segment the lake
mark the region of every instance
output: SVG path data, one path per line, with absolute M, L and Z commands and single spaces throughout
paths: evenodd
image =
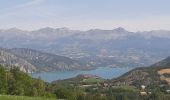
M 51 82 L 55 80 L 59 80 L 71 78 L 76 76 L 80 74 L 89 74 L 96 75 L 105 79 L 110 79 L 115 78 L 133 69 L 128 67 L 120 68 L 116 68 L 104 67 L 100 67 L 94 70 L 83 71 L 79 70 L 73 71 L 60 71 L 50 72 L 34 73 L 33 72 L 32 77 L 36 78 L 41 77 L 41 79 L 42 79 L 47 82 Z

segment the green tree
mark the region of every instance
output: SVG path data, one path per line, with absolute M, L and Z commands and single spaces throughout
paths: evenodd
M 44 80 L 43 82 L 40 78 L 36 80 L 35 79 L 34 86 L 37 88 L 38 96 L 44 96 L 45 94 L 45 85 Z
M 1 65 L 0 68 L 0 94 L 6 94 L 7 90 L 7 73 L 3 67 Z

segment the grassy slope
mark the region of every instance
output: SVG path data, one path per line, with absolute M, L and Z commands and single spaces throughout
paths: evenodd
M 93 78 L 89 78 L 82 81 L 87 84 L 91 84 L 100 83 L 106 81 L 103 79 L 99 79 Z
M 105 80 L 106 79 L 98 78 L 97 79 L 93 77 L 89 78 L 85 78 L 83 75 L 79 75 L 73 78 L 62 80 L 58 80 L 51 83 L 58 84 L 59 86 L 59 84 L 63 86 L 67 86 L 71 84 L 77 85 L 80 84 L 78 85 L 87 84 L 94 84 L 101 83 L 105 81 Z
M 57 100 L 53 98 L 47 98 L 37 97 L 33 97 L 19 96 L 10 96 L 4 95 L 0 95 L 0 100 Z

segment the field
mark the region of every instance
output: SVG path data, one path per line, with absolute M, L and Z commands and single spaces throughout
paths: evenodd
M 57 99 L 49 98 L 36 97 L 32 97 L 20 96 L 10 96 L 4 95 L 0 95 L 0 100 L 55 100 Z
M 170 74 L 170 69 L 162 69 L 157 72 L 162 75 L 163 74 Z
M 162 69 L 158 71 L 159 74 L 163 76 L 162 78 L 161 76 L 161 80 L 165 80 L 166 81 L 170 84 L 170 78 L 169 77 L 165 77 L 164 74 L 170 74 L 170 69 Z

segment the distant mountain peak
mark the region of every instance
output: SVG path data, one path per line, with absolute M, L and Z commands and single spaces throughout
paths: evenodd
M 15 27 L 13 28 L 11 28 L 4 31 L 13 32 L 22 32 L 24 31 Z
M 4 29 L 0 29 L 0 32 L 4 32 L 2 33 L 5 34 L 5 32 L 12 33 L 22 33 L 26 32 L 25 33 L 30 31 L 20 29 L 15 27 L 11 27 L 13 28 Z
M 47 32 L 56 30 L 50 27 L 45 27 L 43 28 L 42 28 L 36 31 L 42 32 Z
M 45 27 L 43 28 L 42 28 L 38 30 L 34 31 L 35 32 L 46 33 L 50 33 L 50 32 L 54 33 L 61 32 L 69 32 L 73 30 L 69 30 L 71 29 L 65 27 L 59 28 L 53 28 L 49 27 Z
M 56 30 L 70 30 L 70 29 L 66 27 L 62 27 L 60 28 L 56 28 Z
M 119 27 L 115 29 L 113 29 L 113 31 L 120 32 L 127 32 L 127 30 L 123 29 L 125 28 Z

